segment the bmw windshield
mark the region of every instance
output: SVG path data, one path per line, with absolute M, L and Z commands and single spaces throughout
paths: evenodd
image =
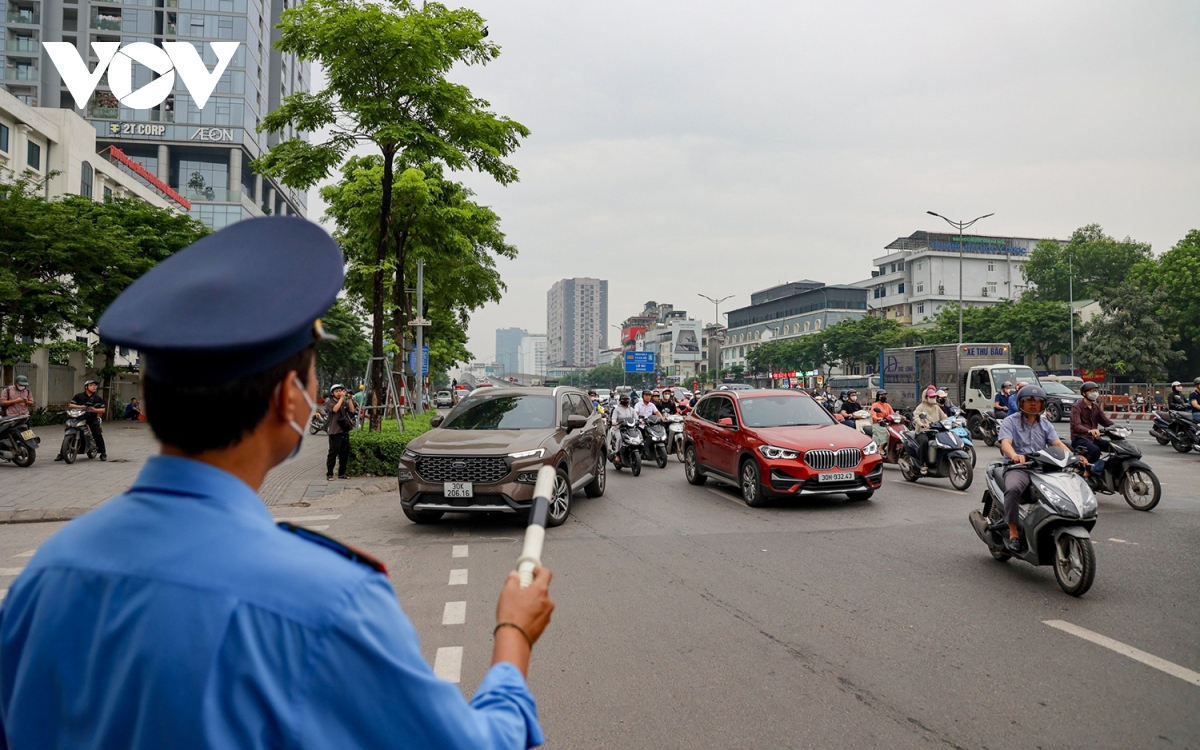
M 442 428 L 457 430 L 504 430 L 547 429 L 555 426 L 555 402 L 553 396 L 512 395 L 488 398 L 484 397 L 465 402 L 448 417 Z
M 739 404 L 744 424 L 749 427 L 758 428 L 825 425 L 834 422 L 830 414 L 810 398 L 802 396 L 781 396 L 760 396 L 740 399 Z

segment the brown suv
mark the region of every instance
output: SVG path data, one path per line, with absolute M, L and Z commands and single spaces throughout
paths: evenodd
M 572 494 L 582 488 L 589 497 L 600 497 L 605 491 L 605 422 L 582 390 L 568 387 L 538 388 L 494 387 L 475 390 L 446 416 L 433 418 L 433 429 L 410 442 L 401 457 L 398 472 L 400 499 L 405 516 L 417 523 L 437 522 L 445 512 L 487 512 L 526 513 L 530 509 L 538 469 L 547 464 L 558 469 L 547 525 L 560 526 L 568 516 Z

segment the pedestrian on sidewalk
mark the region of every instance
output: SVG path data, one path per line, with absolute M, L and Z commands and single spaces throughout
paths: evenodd
M 8 748 L 161 748 L 176 750 L 296 748 L 529 748 L 545 743 L 526 675 L 533 648 L 551 616 L 550 571 L 536 566 L 532 585 L 522 589 L 516 570 L 507 574 L 496 608 L 492 663 L 468 703 L 458 686 L 434 674 L 379 560 L 310 529 L 275 521 L 258 493 L 268 472 L 297 454 L 317 406 L 316 341 L 326 338 L 318 318 L 333 305 L 344 281 L 342 252 L 323 227 L 296 217 L 262 217 L 234 223 L 167 258 L 128 287 L 98 320 L 101 339 L 141 353 L 147 419 L 163 451 L 149 459 L 129 490 L 66 525 L 43 544 L 9 588 L 0 609 L 0 746 Z
M 339 464 L 338 479 L 347 479 L 347 466 L 350 450 L 350 434 L 354 427 L 357 410 L 357 406 L 353 398 L 348 397 L 345 388 L 342 384 L 334 384 L 331 389 L 331 397 L 326 401 L 329 447 L 327 457 L 327 480 L 333 480 L 335 461 Z
M 7 417 L 28 416 L 31 408 L 34 404 L 32 394 L 28 387 L 28 378 L 23 375 L 17 375 L 14 380 L 14 384 L 7 386 L 0 393 L 0 416 Z

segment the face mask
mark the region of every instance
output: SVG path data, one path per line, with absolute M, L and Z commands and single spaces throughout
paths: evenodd
M 318 405 L 309 396 L 306 389 L 297 376 L 293 376 L 293 382 L 300 391 L 310 408 L 309 414 L 305 420 L 303 425 L 298 424 L 293 420 L 289 420 L 289 424 L 297 433 L 300 437 L 295 447 L 286 460 L 294 459 L 299 453 L 305 437 L 305 428 L 310 424 L 318 409 Z
M 1099 393 L 1096 391 L 1090 391 L 1086 396 L 1089 401 L 1096 402 L 1099 397 Z
M 878 401 L 882 403 L 886 403 L 887 401 L 887 397 L 885 396 L 878 396 Z

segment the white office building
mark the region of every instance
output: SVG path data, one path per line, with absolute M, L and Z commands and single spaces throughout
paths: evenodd
M 959 235 L 918 231 L 907 237 L 898 238 L 886 246 L 888 253 L 875 259 L 871 278 L 857 284 L 868 290 L 868 307 L 872 315 L 888 318 L 907 325 L 926 325 L 945 305 L 959 301 Z M 1029 238 L 964 235 L 962 239 L 962 296 L 964 307 L 990 305 L 1006 299 L 1018 299 L 1028 286 L 1020 269 L 1040 239 Z
M 547 336 L 543 334 L 527 334 L 520 341 L 517 352 L 517 372 L 524 374 L 545 377 L 547 373 Z

